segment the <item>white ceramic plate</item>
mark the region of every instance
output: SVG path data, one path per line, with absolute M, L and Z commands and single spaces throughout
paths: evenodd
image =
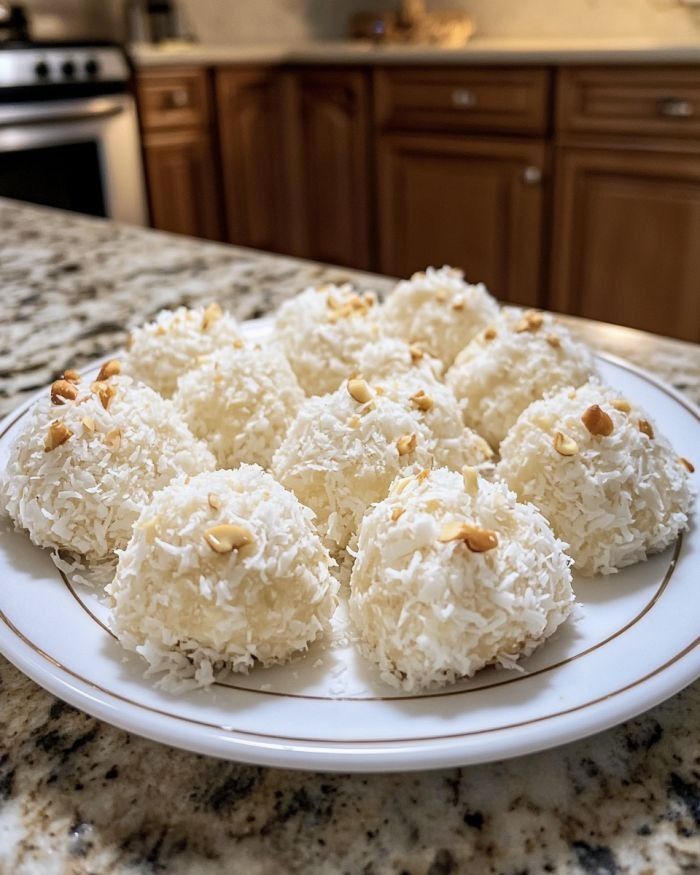
M 695 525 L 670 550 L 608 579 L 574 582 L 581 613 L 524 663 L 525 672 L 485 669 L 473 679 L 435 693 L 405 696 L 382 684 L 343 639 L 340 617 L 336 641 L 284 667 L 255 670 L 231 683 L 177 697 L 161 692 L 143 677 L 141 660 L 123 652 L 107 628 L 105 608 L 92 593 L 61 577 L 47 553 L 35 548 L 23 534 L 5 531 L 0 534 L 0 651 L 22 671 L 60 698 L 116 726 L 178 747 L 236 760 L 283 767 L 352 771 L 423 769 L 501 759 L 558 745 L 606 729 L 663 701 L 700 676 L 700 600 L 697 596 L 700 537 Z M 683 455 L 700 462 L 700 413 L 676 392 L 619 360 L 600 359 L 603 378 L 649 410 Z M 0 466 L 4 468 L 9 447 L 29 403 L 0 424 Z M 262 321 L 247 326 L 250 335 L 264 338 L 268 325 Z

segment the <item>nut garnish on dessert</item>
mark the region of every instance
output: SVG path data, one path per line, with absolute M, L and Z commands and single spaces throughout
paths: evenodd
M 614 426 L 611 417 L 596 404 L 587 408 L 581 416 L 581 420 L 589 433 L 595 436 L 609 436 L 614 431 Z
M 107 380 L 113 376 L 119 375 L 121 371 L 121 366 L 118 360 L 114 359 L 106 362 L 102 365 L 96 379 L 100 382 Z
M 119 448 L 121 441 L 121 429 L 116 428 L 109 431 L 105 436 L 105 442 L 111 449 L 115 450 Z
M 465 465 L 462 469 L 464 484 L 466 492 L 471 496 L 475 496 L 478 491 L 478 473 L 474 467 Z
M 415 434 L 409 434 L 401 436 L 397 441 L 396 444 L 399 456 L 401 456 L 409 454 L 415 450 L 417 445 L 417 438 Z
M 68 400 L 75 400 L 78 394 L 78 390 L 74 384 L 64 379 L 61 379 L 54 382 L 51 387 L 51 403 L 54 405 L 62 405 Z
M 203 314 L 201 328 L 204 332 L 223 316 L 223 312 L 219 304 L 214 302 L 207 306 Z
M 401 507 L 397 507 L 392 510 L 391 517 L 392 522 L 396 522 L 405 512 L 405 508 Z
M 575 456 L 579 451 L 579 447 L 575 440 L 561 431 L 556 431 L 553 440 L 553 445 L 556 452 L 563 456 Z
M 81 376 L 76 370 L 72 369 L 66 369 L 63 375 L 63 379 L 68 381 L 72 383 L 79 384 L 81 380 Z
M 686 458 L 682 456 L 678 457 L 678 461 L 687 469 L 689 473 L 694 473 L 695 469 L 694 465 Z
M 410 397 L 411 403 L 418 409 L 424 412 L 431 410 L 434 405 L 434 400 L 423 391 L 425 390 L 420 390 Z
M 208 494 L 208 504 L 212 509 L 217 510 L 221 508 L 221 502 L 219 498 L 215 493 L 212 492 Z
M 358 378 L 355 378 L 348 380 L 347 387 L 348 392 L 353 399 L 359 403 L 364 404 L 371 400 L 372 394 L 369 385 L 364 379 Z
M 528 310 L 514 328 L 515 333 L 532 332 L 536 331 L 543 325 L 543 317 L 540 312 L 533 310 Z
M 655 435 L 652 427 L 650 423 L 645 419 L 641 419 L 637 422 L 639 431 L 646 435 L 650 439 L 654 439 Z
M 623 399 L 616 399 L 611 402 L 612 407 L 620 412 L 627 413 L 631 412 L 631 404 L 627 400 Z
M 253 537 L 251 533 L 242 526 L 237 524 L 230 524 L 222 523 L 209 529 L 204 533 L 204 537 L 210 547 L 216 552 L 222 554 L 228 553 L 242 548 L 253 543 Z
M 497 337 L 497 331 L 493 327 L 489 327 L 484 331 L 483 336 L 484 341 L 491 341 Z
M 49 452 L 66 442 L 74 433 L 62 422 L 56 420 L 50 424 L 44 446 L 44 451 Z
M 488 551 L 498 546 L 498 540 L 496 532 L 464 522 L 452 521 L 444 525 L 440 531 L 439 540 L 442 544 L 458 540 L 464 541 L 470 551 L 479 553 Z
M 91 390 L 96 393 L 97 393 L 104 409 L 108 410 L 112 399 L 116 393 L 116 388 L 102 381 L 94 381 L 91 386 Z

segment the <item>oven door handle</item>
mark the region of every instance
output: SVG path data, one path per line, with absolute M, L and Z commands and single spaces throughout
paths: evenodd
M 118 115 L 124 111 L 123 104 L 110 101 L 97 100 L 91 105 L 67 106 L 63 105 L 54 109 L 48 108 L 44 105 L 40 108 L 35 109 L 26 105 L 11 108 L 0 106 L 0 127 L 19 126 L 73 122 L 91 121 Z

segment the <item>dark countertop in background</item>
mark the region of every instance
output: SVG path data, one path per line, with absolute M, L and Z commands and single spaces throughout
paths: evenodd
M 585 741 L 511 761 L 473 767 L 403 775 L 323 775 L 243 766 L 174 750 L 115 729 L 56 700 L 0 657 L 0 873 L 220 873 L 407 873 L 411 875 L 553 873 L 657 873 L 700 872 L 700 682 L 641 717 Z M 67 366 L 111 352 L 122 343 L 126 330 L 166 306 L 218 299 L 241 319 L 263 314 L 309 283 L 350 278 L 363 288 L 389 289 L 391 280 L 237 248 L 214 245 L 0 200 L 0 401 L 4 413 Z M 598 323 L 566 319 L 573 329 L 600 349 L 629 357 L 700 401 L 700 347 Z

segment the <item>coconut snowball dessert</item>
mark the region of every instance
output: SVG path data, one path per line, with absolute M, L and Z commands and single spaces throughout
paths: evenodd
M 335 391 L 344 379 L 357 368 L 358 355 L 366 345 L 378 339 L 381 333 L 376 313 L 376 299 L 373 293 L 357 294 L 350 285 L 325 285 L 317 288 L 309 288 L 281 305 L 276 318 L 274 336 L 288 359 L 302 389 L 309 395 L 321 395 Z
M 523 313 L 516 311 L 504 312 L 498 320 L 477 335 L 458 356 L 446 376 L 446 381 L 462 404 L 465 423 L 479 431 L 493 447 L 497 447 L 523 410 L 533 401 L 564 386 L 579 386 L 596 373 L 593 356 L 586 346 L 572 338 L 569 332 L 549 314 L 531 310 Z
M 274 453 L 295 417 L 305 397 L 284 355 L 274 346 L 260 347 L 238 339 L 201 360 L 200 364 L 181 376 L 173 401 L 178 411 L 195 436 L 204 440 L 215 456 L 219 467 L 231 468 L 243 462 L 269 467 Z
M 107 589 L 112 601 L 110 624 L 124 647 L 140 654 L 148 664 L 148 674 L 164 673 L 161 685 L 174 689 L 211 684 L 219 670 L 248 671 L 256 662 L 264 666 L 287 661 L 326 631 L 334 608 L 337 585 L 329 570 L 330 559 L 314 529 L 311 512 L 258 466 L 244 465 L 233 471 L 205 472 L 191 479 L 180 477 L 156 494 L 137 520 L 131 541 L 120 554 L 115 580 Z
M 166 398 L 171 397 L 176 389 L 178 377 L 196 365 L 199 357 L 211 353 L 221 346 L 229 344 L 239 336 L 238 323 L 217 304 L 213 303 L 206 307 L 188 308 L 180 307 L 173 311 L 164 310 L 157 315 L 154 321 L 132 331 L 127 344 L 128 351 L 124 361 L 124 372 L 136 379 L 150 386 Z
M 215 460 L 204 444 L 196 440 L 171 405 L 150 388 L 119 374 L 119 363 L 114 360 L 104 364 L 96 381 L 81 383 L 77 373 L 69 371 L 51 386 L 51 396 L 41 400 L 30 412 L 25 425 L 12 448 L 2 489 L 8 513 L 18 526 L 27 530 L 34 544 L 82 557 L 90 564 L 110 558 L 116 549 L 126 546 L 135 520 L 153 493 L 179 474 L 193 475 L 215 468 Z
M 505 484 L 487 482 L 472 467 L 459 474 L 443 468 L 396 480 L 386 498 L 369 511 L 360 525 L 357 554 L 350 581 L 349 616 L 359 639 L 360 650 L 388 684 L 408 692 L 438 687 L 472 675 L 486 665 L 495 664 L 510 668 L 546 640 L 569 616 L 573 603 L 569 559 L 543 516 L 532 506 L 519 503 Z
M 415 273 L 409 281 L 400 281 L 381 307 L 382 325 L 388 335 L 400 337 L 411 343 L 419 344 L 441 359 L 445 366 L 449 366 L 457 355 L 476 334 L 498 316 L 499 306 L 483 284 L 473 285 L 466 283 L 462 271 L 446 266 L 440 269 L 430 267 L 424 272 Z
M 693 501 L 688 476 L 693 465 L 678 456 L 647 413 L 613 389 L 594 381 L 575 389 L 566 389 L 528 406 L 502 444 L 499 474 L 522 501 L 533 502 L 549 520 L 557 535 L 568 542 L 575 571 L 583 575 L 610 574 L 668 546 L 687 525 Z
M 354 378 L 345 382 L 334 394 L 307 399 L 273 460 L 272 470 L 275 477 L 315 513 L 318 527 L 328 546 L 334 553 L 346 546 L 367 508 L 384 497 L 393 479 L 406 467 L 431 468 L 439 453 L 439 444 L 421 408 L 407 400 L 395 399 L 362 379 Z M 459 458 L 470 458 L 474 463 L 486 460 L 490 451 L 476 435 Z

